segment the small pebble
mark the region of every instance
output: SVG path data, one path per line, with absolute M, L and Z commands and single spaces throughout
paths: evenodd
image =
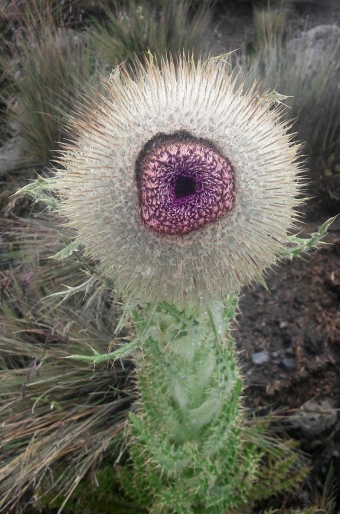
M 258 352 L 252 353 L 251 357 L 253 364 L 257 365 L 261 365 L 265 363 L 269 360 L 269 357 L 267 353 L 262 351 L 263 352 Z
M 280 328 L 282 329 L 287 328 L 289 327 L 289 323 L 287 321 L 284 321 L 280 322 Z
M 295 369 L 295 364 L 293 359 L 285 357 L 281 360 L 283 368 L 289 371 Z

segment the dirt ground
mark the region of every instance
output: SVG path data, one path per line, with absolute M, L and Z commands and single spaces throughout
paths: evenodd
M 240 302 L 240 311 L 235 336 L 240 351 L 246 389 L 246 406 L 267 412 L 279 409 L 289 420 L 286 426 L 288 433 L 300 442 L 303 449 L 311 456 L 313 465 L 312 482 L 321 490 L 329 469 L 333 467 L 333 475 L 338 487 L 338 500 L 340 508 L 340 329 L 340 219 L 336 219 L 325 239 L 326 244 L 304 256 L 285 263 L 268 274 L 267 282 L 268 290 L 260 286 L 245 292 Z M 302 235 L 306 236 L 317 230 L 323 222 L 336 212 L 325 209 L 316 198 L 305 209 L 305 222 Z

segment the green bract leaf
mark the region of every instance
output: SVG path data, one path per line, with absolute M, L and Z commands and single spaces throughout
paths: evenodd
M 116 360 L 120 359 L 125 358 L 131 354 L 135 349 L 141 348 L 145 341 L 139 338 L 129 343 L 122 345 L 119 349 L 109 353 L 100 354 L 93 349 L 93 356 L 71 355 L 66 358 L 71 359 L 82 361 L 89 362 L 93 364 L 97 364 L 109 360 Z
M 47 297 L 62 297 L 62 302 L 64 301 L 73 295 L 80 292 L 85 292 L 86 294 L 89 290 L 94 284 L 97 279 L 95 277 L 91 277 L 83 283 L 79 285 L 74 287 L 66 286 L 67 288 L 66 290 L 51 294 Z
M 16 195 L 27 194 L 31 196 L 37 201 L 42 201 L 53 210 L 56 210 L 58 206 L 58 200 L 49 192 L 56 188 L 55 187 L 58 179 L 54 177 L 50 178 L 46 178 L 38 176 L 37 180 L 19 189 L 16 193 Z
M 279 255 L 287 256 L 291 258 L 298 256 L 302 253 L 317 247 L 321 243 L 322 243 L 321 239 L 325 236 L 331 223 L 335 220 L 337 216 L 336 216 L 329 219 L 322 225 L 318 231 L 312 234 L 310 238 L 300 238 L 296 236 L 290 236 L 291 247 L 286 249 Z
M 59 260 L 63 260 L 67 258 L 73 254 L 74 252 L 78 250 L 79 246 L 79 242 L 77 241 L 72 241 L 67 244 L 67 246 L 61 250 L 51 257 L 52 259 Z

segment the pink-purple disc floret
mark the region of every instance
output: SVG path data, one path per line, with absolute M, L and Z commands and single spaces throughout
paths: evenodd
M 141 152 L 136 164 L 136 176 L 139 192 L 140 212 L 142 220 L 146 227 L 155 232 L 168 235 L 183 235 L 198 229 L 206 224 L 216 220 L 232 210 L 235 200 L 235 175 L 230 161 L 220 153 L 210 141 L 192 136 L 188 132 L 181 131 L 170 135 L 158 134 L 147 143 Z

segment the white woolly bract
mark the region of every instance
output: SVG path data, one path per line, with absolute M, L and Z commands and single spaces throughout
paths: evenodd
M 287 240 L 287 232 L 294 222 L 299 186 L 297 178 L 300 171 L 296 162 L 299 145 L 292 144 L 285 125 L 280 121 L 278 112 L 254 90 L 243 93 L 241 86 L 237 90 L 225 64 L 212 60 L 197 64 L 181 56 L 175 62 L 168 58 L 159 65 L 150 57 L 146 65 L 137 64 L 133 79 L 124 67 L 115 69 L 105 84 L 105 95 L 96 94 L 96 99 L 83 108 L 78 119 L 71 122 L 71 127 L 76 134 L 74 143 L 67 146 L 59 162 L 64 169 L 57 173 L 61 212 L 76 231 L 88 254 L 98 261 L 104 274 L 114 280 L 118 293 L 137 302 L 163 300 L 181 305 L 200 299 L 208 300 L 227 292 L 237 292 L 243 284 L 260 279 L 265 269 L 274 263 Z M 183 236 L 165 236 L 149 231 L 141 221 L 135 172 L 136 159 L 146 143 L 159 132 L 169 134 L 180 130 L 188 131 L 191 135 L 210 140 L 233 165 L 236 183 L 236 197 L 234 209 L 219 219 Z

